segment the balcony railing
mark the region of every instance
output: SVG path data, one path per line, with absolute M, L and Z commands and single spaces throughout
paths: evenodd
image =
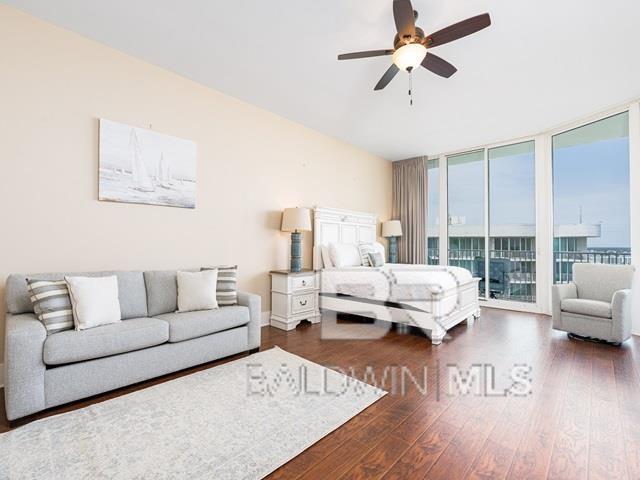
M 489 298 L 514 300 L 528 302 L 535 302 L 536 269 L 536 253 L 532 250 L 489 250 L 490 264 Z M 577 252 L 563 251 L 556 251 L 554 255 L 554 283 L 564 283 L 572 281 L 572 267 L 574 263 L 589 263 L 631 265 L 631 256 L 630 252 L 592 251 Z M 470 270 L 474 277 L 481 277 L 480 288 L 481 295 L 485 296 L 485 268 L 484 263 L 485 249 L 453 249 L 448 252 L 449 265 L 462 267 Z M 428 264 L 438 264 L 440 255 L 439 248 L 428 248 Z
M 577 252 L 573 251 L 556 251 L 554 254 L 554 283 L 566 283 L 572 281 L 572 268 L 574 263 L 587 263 L 606 264 L 631 265 L 631 256 L 630 252 L 590 251 Z

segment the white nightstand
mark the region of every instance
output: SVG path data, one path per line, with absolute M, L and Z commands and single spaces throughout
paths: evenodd
M 319 302 L 318 294 L 319 290 L 319 276 L 314 270 L 303 270 L 295 273 L 287 270 L 276 270 L 270 272 L 272 280 L 272 307 L 270 321 L 270 325 L 285 330 L 293 330 L 303 320 L 308 320 L 313 323 L 318 323 L 320 319 Z

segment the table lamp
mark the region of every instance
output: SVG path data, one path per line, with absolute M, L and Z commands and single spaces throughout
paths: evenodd
M 383 222 L 382 229 L 382 236 L 389 239 L 389 263 L 397 263 L 398 261 L 397 255 L 398 257 L 397 237 L 402 236 L 402 231 L 401 222 L 398 220 L 391 220 Z
M 311 217 L 309 208 L 297 208 L 286 208 L 283 213 L 281 230 L 287 232 L 291 232 L 291 264 L 290 268 L 291 272 L 300 272 L 302 265 L 302 258 L 301 231 L 311 231 Z

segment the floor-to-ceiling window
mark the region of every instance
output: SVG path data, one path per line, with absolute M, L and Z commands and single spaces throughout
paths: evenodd
M 440 223 L 439 216 L 439 204 L 440 189 L 439 185 L 440 179 L 439 159 L 434 159 L 427 162 L 428 184 L 427 229 L 427 240 L 428 264 L 433 265 L 439 264 L 439 227 Z
M 484 150 L 475 151 L 447 157 L 447 178 L 448 224 L 448 238 L 449 242 L 448 261 L 449 265 L 464 267 L 471 271 L 473 275 L 484 279 L 485 240 L 484 203 Z M 484 280 L 480 286 L 480 294 L 484 296 Z
M 553 269 L 555 283 L 571 281 L 573 264 L 580 262 L 628 264 L 631 260 L 630 241 L 629 164 L 629 140 L 628 113 L 624 112 L 553 136 L 552 143 L 554 216 Z
M 535 216 L 535 141 L 521 142 L 488 149 L 489 223 L 489 283 L 488 298 L 533 302 L 536 298 L 536 262 L 535 239 L 536 235 Z

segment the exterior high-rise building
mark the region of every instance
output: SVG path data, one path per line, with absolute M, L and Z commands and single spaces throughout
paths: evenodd
M 489 297 L 530 302 L 535 302 L 536 263 L 535 225 L 506 225 L 491 227 L 488 250 L 490 260 L 489 265 Z M 594 248 L 588 246 L 588 239 L 601 237 L 601 224 L 569 224 L 555 226 L 553 251 L 554 257 L 554 283 L 571 282 L 572 264 L 580 262 L 629 264 L 630 260 L 630 250 L 617 248 Z M 485 244 L 484 227 L 477 225 L 466 225 L 462 219 L 449 226 L 449 241 L 448 264 L 467 268 L 476 276 L 483 278 L 480 287 L 482 293 L 485 288 Z M 439 238 L 437 228 L 429 227 L 428 232 L 428 264 L 440 264 Z

